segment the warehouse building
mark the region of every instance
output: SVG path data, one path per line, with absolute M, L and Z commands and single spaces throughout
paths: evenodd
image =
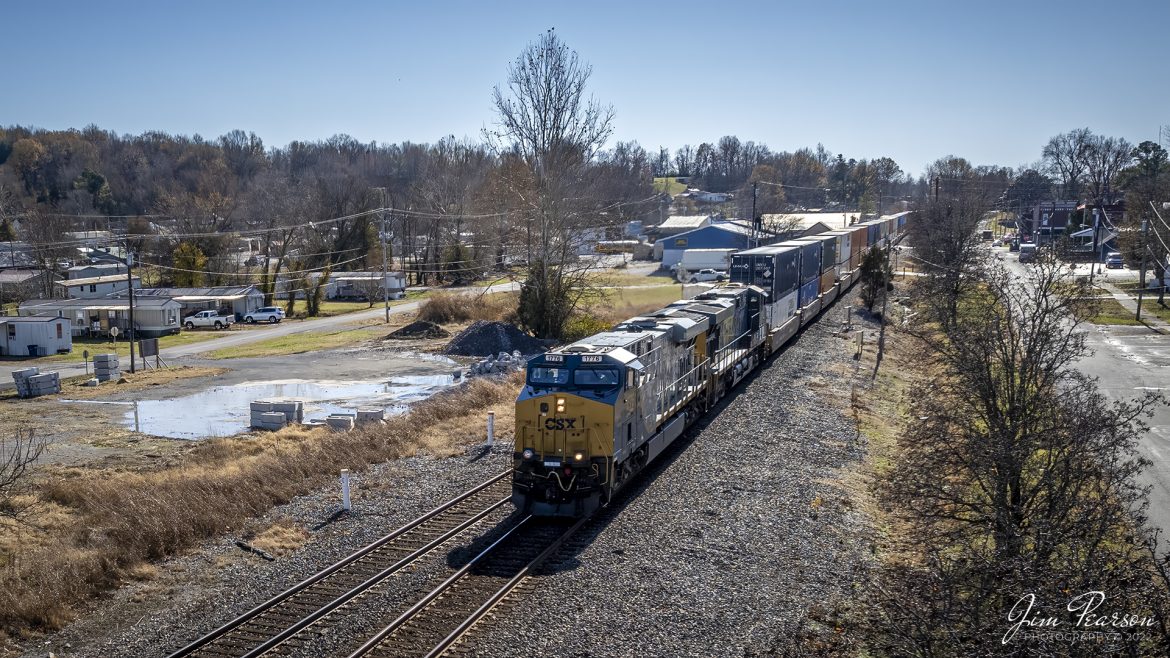
M 681 233 L 655 242 L 656 257 L 661 258 L 661 266 L 670 270 L 681 262 L 684 251 L 691 249 L 732 249 L 741 250 L 772 243 L 779 238 L 776 234 L 765 229 L 760 231 L 753 241 L 753 230 L 749 224 L 733 221 L 724 221 Z

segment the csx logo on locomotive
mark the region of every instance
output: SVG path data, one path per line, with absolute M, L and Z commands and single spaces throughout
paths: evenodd
M 547 430 L 558 430 L 575 429 L 575 418 L 546 418 L 544 425 Z

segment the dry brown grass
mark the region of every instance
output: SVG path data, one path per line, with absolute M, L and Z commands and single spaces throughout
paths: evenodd
M 436 441 L 441 423 L 447 435 L 451 426 L 468 424 L 468 439 L 477 438 L 470 424 L 477 418 L 480 430 L 486 409 L 505 410 L 517 392 L 518 380 L 490 381 L 476 379 L 460 389 L 418 404 L 412 411 L 375 428 L 343 434 L 297 428 L 260 436 L 209 440 L 181 457 L 175 467 L 146 472 L 65 470 L 39 483 L 40 502 L 57 515 L 56 524 L 24 531 L 40 537 L 40 541 L 9 543 L 0 559 L 0 629 L 12 633 L 27 628 L 57 628 L 67 621 L 74 605 L 139 574 L 144 562 L 172 555 L 210 537 L 243 529 L 249 519 L 322 485 L 345 467 L 359 472 L 368 465 L 413 454 L 426 447 L 441 453 L 444 444 Z M 276 547 L 294 544 L 295 531 L 269 529 L 256 534 Z
M 437 293 L 430 296 L 419 309 L 417 319 L 440 324 L 450 324 L 471 322 L 479 320 L 503 320 L 514 314 L 518 299 L 516 293 L 494 293 L 477 296 L 461 295 L 446 293 Z
M 270 554 L 279 556 L 293 552 L 307 541 L 309 537 L 309 531 L 288 519 L 280 519 L 258 533 L 246 535 L 245 539 L 255 548 L 265 551 Z

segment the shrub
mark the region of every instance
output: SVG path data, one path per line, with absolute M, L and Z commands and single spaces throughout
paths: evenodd
M 582 313 L 573 313 L 566 322 L 561 337 L 567 342 L 573 342 L 601 332 L 608 331 L 611 327 L 610 323 L 600 318 Z
M 480 320 L 494 321 L 499 320 L 509 320 L 510 316 L 515 310 L 515 296 L 510 294 L 494 294 L 477 297 L 444 293 L 439 293 L 431 296 L 419 309 L 417 319 L 440 324 L 462 323 Z

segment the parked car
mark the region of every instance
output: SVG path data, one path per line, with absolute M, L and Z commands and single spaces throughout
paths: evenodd
M 1106 269 L 1120 269 L 1124 267 L 1124 262 L 1120 253 L 1116 252 L 1110 252 L 1107 256 L 1105 262 Z
M 721 282 L 727 280 L 727 273 L 713 269 L 703 269 L 691 274 L 687 280 L 688 283 L 692 283 L 712 281 Z
M 199 327 L 204 327 L 213 328 L 217 330 L 230 327 L 235 321 L 234 315 L 221 315 L 216 311 L 208 310 L 196 313 L 184 319 L 184 327 L 189 330 Z
M 244 320 L 250 324 L 254 324 L 258 322 L 279 323 L 285 316 L 283 308 L 272 306 L 274 307 L 262 307 L 245 315 Z

